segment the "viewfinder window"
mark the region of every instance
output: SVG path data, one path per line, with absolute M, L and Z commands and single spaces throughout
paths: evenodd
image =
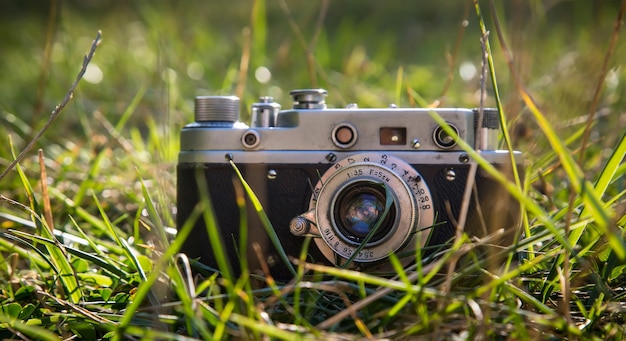
M 380 127 L 380 145 L 406 145 L 407 141 L 406 134 L 406 127 Z

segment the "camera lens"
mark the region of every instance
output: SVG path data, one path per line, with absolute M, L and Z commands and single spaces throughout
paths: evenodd
M 347 239 L 355 243 L 360 243 L 364 241 L 367 235 L 371 232 L 382 217 L 384 213 L 386 200 L 384 187 L 379 184 L 365 181 L 351 184 L 338 195 L 334 205 L 333 213 L 335 222 L 341 234 Z M 369 243 L 376 243 L 385 237 L 393 227 L 393 223 L 395 219 L 395 205 L 392 205 L 384 220 L 369 241 Z
M 415 250 L 418 234 L 422 246 L 427 239 L 427 234 L 434 219 L 434 213 L 429 189 L 425 181 L 416 182 L 415 179 L 423 177 L 412 166 L 403 160 L 386 153 L 371 152 L 353 154 L 337 162 L 324 173 L 313 190 L 309 208 L 313 213 L 317 232 L 321 238 L 314 238 L 315 244 L 328 260 L 338 265 L 349 259 L 362 264 L 367 263 L 372 265 L 388 257 L 390 253 Z M 387 201 L 392 202 L 385 215 L 385 210 Z M 370 238 L 365 242 L 370 233 Z

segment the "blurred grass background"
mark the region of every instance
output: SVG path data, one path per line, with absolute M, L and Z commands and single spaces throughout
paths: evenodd
M 471 1 L 350 1 L 241 0 L 221 1 L 61 1 L 1 1 L 0 7 L 0 166 L 3 170 L 13 158 L 9 139 L 19 152 L 44 124 L 55 105 L 61 101 L 75 77 L 98 29 L 103 31 L 103 40 L 73 99 L 35 147 L 44 149 L 56 229 L 73 230 L 79 224 L 112 254 L 127 256 L 114 245 L 99 215 L 100 204 L 120 235 L 124 235 L 151 258 L 152 243 L 140 233 L 162 223 L 173 227 L 172 211 L 175 204 L 175 169 L 179 130 L 193 118 L 193 97 L 206 94 L 236 94 L 242 98 L 242 118 L 247 119 L 249 105 L 264 95 L 271 95 L 285 107 L 290 107 L 289 90 L 297 88 L 322 87 L 329 90 L 328 104 L 339 106 L 354 102 L 365 108 L 393 104 L 413 106 L 405 87 L 412 88 L 434 106 L 478 107 L 482 56 L 477 18 Z M 622 31 L 609 63 L 609 73 L 599 78 L 621 1 L 512 0 L 495 4 L 505 37 L 512 50 L 515 68 L 562 140 L 568 140 L 583 128 L 599 80 L 603 85 L 590 143 L 582 166 L 588 179 L 594 180 L 626 128 L 626 40 Z M 486 3 L 481 2 L 487 21 L 500 92 L 516 148 L 525 152 L 533 185 L 540 191 L 529 193 L 559 219 L 569 200 L 569 183 L 546 140 L 518 94 L 502 54 Z M 25 204 L 29 201 L 15 171 L 0 182 L 0 193 Z M 0 208 L 2 228 L 21 227 L 14 217 L 29 217 L 23 210 L 5 203 Z M 612 206 L 619 218 L 625 208 L 620 194 L 626 185 L 623 178 L 609 185 L 604 198 L 619 198 Z M 33 187 L 39 184 L 39 168 L 35 148 L 21 164 Z M 140 281 L 135 275 L 108 283 L 114 292 L 127 295 Z M 153 195 L 161 217 L 153 215 L 144 189 Z M 13 278 L 6 259 L 1 262 L 3 281 Z M 492 85 L 488 82 L 487 105 L 494 105 Z M 576 151 L 580 138 L 573 138 L 568 147 Z M 90 299 L 102 298 L 92 291 Z M 581 260 L 578 269 L 588 266 Z
M 250 44 L 250 62 L 243 97 L 249 102 L 259 95 L 272 94 L 285 104 L 289 103 L 288 90 L 315 84 L 333 90 L 329 102 L 340 105 L 357 100 L 368 105 L 385 105 L 394 100 L 396 72 L 402 66 L 408 83 L 429 100 L 443 100 L 446 105 L 476 106 L 477 76 L 465 82 L 459 78 L 459 67 L 467 61 L 480 70 L 481 54 L 477 24 L 469 1 L 444 1 L 411 5 L 398 1 L 327 2 L 309 2 L 285 1 L 289 14 L 280 8 L 283 1 L 154 1 L 94 1 L 6 1 L 1 5 L 2 73 L 1 96 L 2 110 L 16 115 L 27 122 L 38 121 L 61 97 L 74 76 L 74 71 L 98 29 L 103 31 L 104 41 L 92 66 L 93 76 L 81 85 L 77 110 L 89 112 L 98 109 L 106 115 L 119 115 L 141 88 L 148 90 L 136 117 L 152 116 L 167 124 L 190 120 L 184 115 L 196 93 L 234 93 L 238 84 L 236 74 L 246 44 Z M 594 88 L 620 1 L 535 1 L 510 1 L 499 7 L 499 14 L 516 59 L 516 66 L 547 112 L 562 120 L 583 115 Z M 624 106 L 624 68 L 614 67 L 606 88 L 605 103 Z M 501 92 L 512 109 L 520 110 L 501 58 L 497 56 Z M 312 48 L 317 66 L 316 79 L 311 81 L 304 45 L 309 45 L 317 34 L 317 41 Z M 262 84 L 253 77 L 258 67 L 267 67 L 272 79 Z M 463 21 L 467 23 L 452 66 L 449 60 L 455 49 Z M 451 66 L 455 77 L 450 90 L 444 93 L 445 81 Z M 613 55 L 617 67 L 625 51 L 622 42 Z M 299 26 L 301 39 L 289 24 L 290 20 Z M 317 22 L 321 12 L 325 10 L 321 28 Z M 71 123 L 78 116 L 65 114 Z M 496 35 L 492 34 L 492 45 L 497 46 Z

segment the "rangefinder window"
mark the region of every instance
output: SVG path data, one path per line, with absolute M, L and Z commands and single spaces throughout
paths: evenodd
M 380 127 L 380 145 L 406 145 L 406 127 Z

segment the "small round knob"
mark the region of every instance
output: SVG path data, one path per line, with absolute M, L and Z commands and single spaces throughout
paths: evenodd
M 290 227 L 290 232 L 295 236 L 302 236 L 309 232 L 310 228 L 310 222 L 305 218 L 301 216 L 300 216 L 293 218 L 290 222 L 289 229 Z

